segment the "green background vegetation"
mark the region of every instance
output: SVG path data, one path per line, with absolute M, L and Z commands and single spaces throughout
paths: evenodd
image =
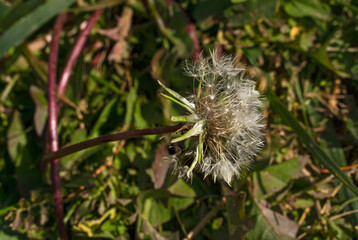
M 64 221 L 73 239 L 182 239 L 195 232 L 195 239 L 347 239 L 356 238 L 358 225 L 357 171 L 358 117 L 357 99 L 358 89 L 358 2 L 354 0 L 187 0 L 175 1 L 153 0 L 108 0 L 98 1 L 50 0 L 8 1 L 0 0 L 0 152 L 0 239 L 58 239 L 48 166 L 41 161 L 46 147 L 48 99 L 47 92 L 47 67 L 49 55 L 49 43 L 56 15 L 63 11 L 67 11 L 67 19 L 61 35 L 58 69 L 58 77 L 84 24 L 95 9 L 106 7 L 91 33 L 73 72 L 65 97 L 60 98 L 59 131 L 60 147 L 114 132 L 168 125 L 172 114 L 182 113 L 180 109 L 160 97 L 157 78 L 184 96 L 193 91 L 193 80 L 184 75 L 182 68 L 184 61 L 192 58 L 194 50 L 190 27 L 195 27 L 201 50 L 220 49 L 225 53 L 236 57 L 238 63 L 245 65 L 265 97 L 265 147 L 245 177 L 234 181 L 232 187 L 197 174 L 188 182 L 172 174 L 163 158 L 168 152 L 169 137 L 149 136 L 98 146 L 61 159 L 61 188 L 65 213 Z

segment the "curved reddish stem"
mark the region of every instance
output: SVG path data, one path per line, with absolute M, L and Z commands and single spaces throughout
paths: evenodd
M 49 137 L 50 141 L 50 151 L 53 152 L 58 151 L 59 147 L 58 137 L 57 132 L 57 104 L 56 83 L 57 63 L 58 59 L 59 43 L 60 36 L 66 17 L 66 13 L 61 13 L 57 18 L 54 28 L 51 41 L 49 57 L 48 74 L 48 95 L 49 101 L 48 116 Z M 63 219 L 63 209 L 60 188 L 59 163 L 59 159 L 55 159 L 51 164 L 51 178 L 55 212 L 56 219 L 58 226 L 61 239 L 67 240 L 68 236 L 66 230 Z
M 95 11 L 94 12 L 88 21 L 87 25 L 81 33 L 77 40 L 67 61 L 64 69 L 61 76 L 59 84 L 59 94 L 61 95 L 65 93 L 72 71 L 77 62 L 77 60 L 87 40 L 89 34 L 92 29 L 103 11 L 103 9 L 99 9 Z
M 57 64 L 58 60 L 59 42 L 60 36 L 66 16 L 66 13 L 61 13 L 58 17 L 55 24 L 50 48 L 48 74 L 48 83 L 49 105 L 49 125 L 50 151 L 55 152 L 59 150 L 59 146 L 57 130 L 57 116 L 59 109 L 57 100 L 56 83 Z M 103 10 L 103 8 L 95 11 L 89 20 L 87 25 L 80 35 L 72 51 L 61 76 L 59 87 L 59 93 L 64 94 L 69 81 L 72 70 L 75 65 L 90 32 Z M 55 214 L 59 230 L 60 238 L 63 240 L 69 239 L 66 230 L 63 219 L 64 218 L 64 214 L 60 189 L 59 162 L 58 158 L 51 161 L 51 178 L 55 209 Z

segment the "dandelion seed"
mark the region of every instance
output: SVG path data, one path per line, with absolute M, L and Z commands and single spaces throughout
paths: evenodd
M 250 164 L 263 145 L 262 137 L 263 127 L 262 121 L 263 117 L 261 110 L 262 104 L 259 92 L 255 90 L 255 82 L 245 76 L 245 68 L 238 68 L 231 57 L 225 56 L 218 56 L 214 50 L 207 59 L 201 56 L 197 64 L 186 64 L 186 73 L 199 81 L 197 93 L 185 98 L 158 82 L 171 96 L 163 94 L 163 96 L 175 102 L 183 107 L 190 113 L 186 116 L 173 116 L 171 120 L 186 122 L 187 132 L 171 141 L 177 142 L 189 139 L 192 149 L 186 152 L 173 156 L 174 168 L 181 176 L 192 177 L 193 170 L 197 169 L 203 173 L 205 177 L 212 174 L 213 180 L 222 179 L 230 185 L 234 176 L 239 177 L 243 169 L 247 169 Z M 189 151 L 193 161 L 187 160 Z

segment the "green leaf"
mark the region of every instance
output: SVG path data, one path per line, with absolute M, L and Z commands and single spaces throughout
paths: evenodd
M 257 59 L 263 55 L 263 53 L 261 49 L 262 48 L 244 48 L 242 49 L 245 54 L 245 55 L 248 59 L 250 63 L 256 66 L 257 66 L 256 63 L 257 63 Z
M 0 21 L 2 20 L 11 9 L 12 8 L 8 5 L 11 5 L 2 1 L 0 1 Z
M 334 229 L 335 233 L 335 237 L 340 240 L 350 240 L 355 238 L 349 233 L 351 232 L 346 231 L 346 229 L 341 224 L 337 224 L 333 221 L 329 219 L 327 222 L 327 226 L 330 228 Z
M 47 78 L 47 74 L 48 68 L 46 59 L 45 61 L 41 60 L 36 56 L 34 52 L 29 52 L 31 51 L 27 48 L 25 47 L 21 49 L 24 56 L 34 71 L 42 81 L 42 82 L 47 84 L 48 79 Z
M 356 6 L 354 6 L 357 5 L 357 3 L 355 3 L 356 4 L 355 5 L 351 4 L 349 2 L 351 1 L 343 0 L 336 0 L 337 3 L 349 9 L 356 14 L 358 14 L 358 7 Z M 351 2 L 353 3 L 355 2 Z
M 127 96 L 126 101 L 126 111 L 125 118 L 124 122 L 123 129 L 129 129 L 130 126 L 133 118 L 134 109 L 136 100 L 137 100 L 137 90 L 134 86 L 133 88 L 131 88 Z
M 6 29 L 13 24 L 18 20 L 26 15 L 30 13 L 39 6 L 44 3 L 44 0 L 31 0 L 23 2 L 19 1 L 12 4 L 10 8 L 2 15 L 0 23 L 0 30 L 1 32 Z
M 285 11 L 290 15 L 294 17 L 311 17 L 315 19 L 327 20 L 330 16 L 330 9 L 328 6 L 317 0 L 302 0 L 298 1 L 294 0 L 288 0 L 286 1 L 282 1 L 282 5 L 283 5 Z
M 264 171 L 268 172 L 270 175 L 274 177 L 281 182 L 287 183 L 290 180 L 298 177 L 301 175 L 301 171 L 305 165 L 307 161 L 304 160 L 304 158 L 300 159 L 296 158 L 294 158 L 287 161 L 281 163 L 277 165 L 267 167 Z
M 35 111 L 33 119 L 35 128 L 35 130 L 38 136 L 41 136 L 47 121 L 48 113 L 48 103 L 45 94 L 45 92 L 41 89 L 31 84 L 30 89 L 30 93 L 31 97 L 35 104 Z
M 15 110 L 12 119 L 12 121 L 8 130 L 7 135 L 7 144 L 8 152 L 15 166 L 19 166 L 21 163 L 21 159 L 18 154 L 20 154 L 27 143 L 26 132 L 25 134 L 21 120 L 21 115 L 19 111 Z
M 200 0 L 202 1 L 198 1 L 198 3 L 195 7 L 195 8 L 193 12 L 193 18 L 197 21 L 202 21 L 206 19 L 207 17 L 211 16 L 213 17 L 219 14 L 224 10 L 231 5 L 231 4 L 230 0 Z
M 301 159 L 296 158 L 289 160 L 282 163 L 268 167 L 262 171 L 258 172 L 254 175 L 254 190 L 256 198 L 260 199 L 263 194 L 271 194 L 277 192 L 286 187 L 290 180 L 297 178 L 301 175 L 301 170 L 305 165 L 307 161 L 303 158 Z
M 267 18 L 275 15 L 276 11 L 276 7 L 277 1 L 275 0 L 264 0 L 266 1 L 258 0 L 250 0 L 242 3 L 234 4 L 230 6 L 226 11 L 225 9 L 225 15 L 228 19 L 229 23 L 234 27 L 241 27 L 248 24 L 251 24 L 258 20 L 263 18 Z
M 118 101 L 118 99 L 114 98 L 107 103 L 101 112 L 96 121 L 92 126 L 90 130 L 90 134 L 86 137 L 86 130 L 80 130 L 74 131 L 71 135 L 71 142 L 72 144 L 97 137 L 100 135 L 100 129 L 109 121 L 108 119 L 113 109 Z M 62 158 L 61 161 L 62 166 L 66 169 L 70 169 L 73 164 L 73 160 L 80 160 L 84 159 L 97 152 L 101 149 L 105 147 L 105 145 L 99 145 L 82 151 L 80 151 L 72 154 L 68 156 Z
M 143 129 L 148 127 L 147 119 L 143 117 L 141 109 L 141 104 L 142 106 L 143 99 L 141 98 L 136 101 L 134 115 L 134 124 L 136 129 Z M 148 137 L 150 137 L 149 135 Z
M 315 141 L 299 123 L 297 119 L 288 111 L 286 106 L 280 101 L 274 92 L 270 91 L 269 98 L 270 98 L 270 102 L 275 111 L 279 114 L 285 123 L 292 128 L 292 129 L 297 135 L 301 142 L 303 142 L 316 159 L 318 159 L 322 165 L 326 168 L 333 174 L 346 186 L 353 192 L 358 196 L 358 189 L 354 185 L 350 179 L 342 172 L 336 162 L 331 159 L 318 145 Z
M 89 136 L 89 139 L 92 138 L 98 137 L 100 132 L 99 132 L 101 127 L 107 122 L 111 112 L 118 100 L 115 98 L 113 98 L 107 103 L 106 104 L 96 122 L 94 123 Z
M 181 197 L 171 196 L 170 192 L 166 190 L 162 189 L 158 189 L 156 190 L 151 190 L 143 192 L 138 196 L 137 201 L 138 206 L 140 211 L 143 216 L 151 225 L 156 226 L 169 220 L 174 216 L 174 207 L 176 210 L 180 210 L 188 206 L 194 202 L 194 198 L 190 197 Z
M 158 12 L 157 7 L 153 0 L 149 0 L 147 1 L 150 10 L 158 25 L 159 29 L 165 37 L 175 45 L 177 51 L 179 56 L 184 56 L 187 51 L 187 49 L 186 45 L 180 37 L 176 36 L 176 32 L 172 29 L 166 26 L 165 20 L 163 20 L 162 15 Z
M 111 90 L 117 94 L 121 94 L 121 90 L 115 85 L 115 81 L 109 81 L 101 76 L 100 75 L 97 71 L 92 71 L 89 76 L 90 79 L 93 80 L 94 80 L 104 86 L 106 87 L 102 90 L 107 90 L 107 89 Z
M 62 11 L 67 7 L 77 1 L 75 0 L 49 0 L 43 4 L 27 15 L 21 18 L 0 36 L 0 58 L 12 47 L 17 45 L 23 40 L 28 37 L 37 30 L 44 24 L 52 18 Z
M 3 240 L 22 240 L 29 239 L 25 236 L 27 235 L 18 234 L 20 233 L 10 230 L 12 229 L 6 228 L 5 229 L 6 223 L 1 220 L 0 221 L 0 239 Z
M 10 206 L 0 209 L 0 217 L 4 216 L 4 215 L 8 214 L 8 212 L 12 211 L 10 210 L 17 208 L 14 206 Z
M 349 107 L 349 111 L 347 116 L 346 127 L 350 132 L 353 136 L 354 138 L 358 139 L 358 108 L 354 100 L 350 98 L 347 98 L 346 100 Z
M 340 76 L 343 77 L 347 77 L 350 75 L 345 72 L 344 72 L 332 64 L 326 50 L 326 48 L 329 43 L 329 41 L 327 41 L 321 48 L 315 51 L 312 51 L 307 54 L 311 57 L 311 58 L 315 60 L 320 64 L 326 68 L 334 72 Z
M 297 209 L 298 208 L 304 209 L 308 207 L 312 207 L 314 204 L 314 199 L 312 198 L 296 198 L 295 201 L 294 205 Z
M 338 139 L 338 137 L 335 131 L 333 123 L 327 116 L 325 119 L 323 115 L 314 109 L 320 107 L 319 103 L 317 99 L 312 99 L 311 104 L 307 106 L 311 123 L 314 128 L 320 128 L 324 129 L 320 137 L 320 145 L 321 147 L 331 159 L 334 159 L 340 167 L 347 166 L 347 162 L 342 148 Z M 344 202 L 354 198 L 354 194 L 346 187 L 344 185 L 338 194 L 340 201 Z M 358 213 L 348 216 L 352 223 L 354 227 L 358 222 Z M 358 202 L 354 201 L 348 206 L 347 211 L 357 209 L 358 207 Z
M 168 188 L 168 190 L 169 192 L 174 195 L 184 197 L 195 197 L 196 195 L 195 190 L 181 178 Z
M 15 168 L 15 178 L 17 182 L 17 186 L 20 193 L 25 197 L 29 197 L 30 190 L 35 188 L 39 186 L 41 180 L 41 176 L 39 168 L 35 168 L 35 159 L 39 159 L 39 151 L 30 152 L 30 146 L 28 146 L 32 143 L 28 141 L 25 130 L 21 121 L 21 115 L 16 109 L 13 114 L 12 121 L 7 133 L 7 149 L 13 164 Z

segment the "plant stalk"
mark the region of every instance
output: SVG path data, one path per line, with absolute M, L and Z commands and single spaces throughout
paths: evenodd
M 57 89 L 56 82 L 57 67 L 60 35 L 66 18 L 66 13 L 61 13 L 58 17 L 55 23 L 50 49 L 48 74 L 49 116 L 49 133 L 50 151 L 55 152 L 59 150 L 59 145 L 57 129 L 57 119 L 59 111 L 56 89 Z M 94 12 L 89 20 L 87 25 L 78 38 L 64 69 L 59 84 L 59 92 L 61 95 L 65 93 L 72 71 L 83 48 L 89 34 L 91 30 L 103 11 L 103 9 L 99 9 Z M 51 178 L 56 220 L 58 225 L 60 238 L 63 240 L 69 240 L 64 223 L 64 213 L 60 189 L 59 162 L 59 158 L 55 158 L 51 163 Z
M 86 26 L 80 34 L 71 52 L 61 76 L 58 89 L 60 95 L 65 94 L 66 89 L 69 82 L 72 71 L 77 62 L 79 56 L 82 51 L 83 48 L 91 31 L 95 24 L 98 20 L 103 11 L 103 9 L 98 9 L 92 14 Z
M 147 135 L 152 135 L 169 133 L 179 131 L 185 124 L 179 124 L 174 126 L 168 126 L 135 130 L 119 133 L 114 134 L 110 134 L 96 138 L 85 141 L 65 147 L 57 151 L 46 154 L 43 159 L 47 163 L 52 162 L 59 158 L 66 156 L 73 153 L 93 147 L 99 145 L 106 143 L 125 139 L 134 138 Z
M 58 106 L 56 90 L 56 79 L 58 56 L 60 35 L 66 18 L 66 13 L 61 13 L 57 18 L 55 23 L 51 41 L 49 57 L 48 74 L 48 89 L 49 107 L 48 109 L 49 113 L 48 122 L 50 150 L 52 152 L 58 151 L 59 147 L 58 137 L 57 130 L 57 112 Z M 59 159 L 54 159 L 51 163 L 51 177 L 52 189 L 54 201 L 55 215 L 59 231 L 60 238 L 63 240 L 69 240 L 66 230 L 63 219 L 64 213 L 60 189 L 59 163 Z

